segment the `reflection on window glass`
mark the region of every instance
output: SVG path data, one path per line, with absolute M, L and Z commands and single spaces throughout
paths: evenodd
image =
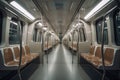
M 115 41 L 117 45 L 120 45 L 120 11 L 118 10 L 117 10 L 114 15 L 113 18 L 114 16 L 114 21 L 113 19 L 114 23 L 114 27 L 115 37 Z
M 96 35 L 98 44 L 101 44 L 102 42 L 102 28 L 103 30 L 102 26 L 103 28 L 102 24 L 103 20 L 102 18 L 96 21 Z M 108 44 L 108 32 L 106 20 L 105 19 L 104 26 L 104 44 Z
M 12 18 L 10 22 L 9 37 L 9 44 L 19 44 L 20 40 L 19 42 L 19 32 L 20 34 L 19 30 L 20 32 L 18 24 L 16 19 Z
M 1 45 L 2 37 L 2 29 L 3 17 L 2 11 L 0 11 L 0 43 Z

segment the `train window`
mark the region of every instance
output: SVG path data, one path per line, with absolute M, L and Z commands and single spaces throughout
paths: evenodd
M 41 42 L 42 42 L 42 34 L 43 33 L 39 32 L 38 41 Z
M 105 19 L 104 26 L 104 44 L 108 44 L 108 32 L 107 23 Z
M 9 37 L 9 44 L 19 44 L 20 40 L 19 42 L 19 32 L 20 32 L 18 24 L 16 19 L 14 18 L 12 18 L 10 22 Z
M 86 41 L 84 30 L 82 27 L 81 30 L 82 35 L 81 35 L 83 43 L 85 41 Z
M 100 44 L 102 39 L 102 20 L 98 20 L 97 22 L 96 20 L 96 35 L 98 44 Z
M 1 45 L 2 37 L 2 29 L 3 17 L 2 11 L 0 11 L 0 43 Z
M 74 41 L 76 41 L 77 43 L 78 39 L 78 32 L 75 31 L 74 36 Z
M 69 41 L 71 41 L 71 37 L 69 35 Z
M 35 28 L 34 27 L 33 39 L 34 42 L 37 42 L 37 31 L 39 31 Z
M 96 35 L 98 44 L 101 44 L 102 40 L 102 22 L 103 22 L 102 18 L 96 21 Z M 106 20 L 105 19 L 104 26 L 104 44 L 108 44 L 108 32 Z
M 85 33 L 83 28 L 81 28 L 80 31 L 80 42 L 82 42 L 86 41 Z
M 114 15 L 113 17 L 114 21 L 113 19 L 114 23 L 114 27 L 115 37 L 115 41 L 117 45 L 120 45 L 120 10 L 117 10 Z

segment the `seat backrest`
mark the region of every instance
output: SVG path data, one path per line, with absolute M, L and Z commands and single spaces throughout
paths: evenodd
M 27 56 L 29 53 L 30 55 L 30 49 L 26 44 L 25 48 Z
M 95 56 L 101 58 L 101 47 L 97 47 L 95 52 Z
M 20 56 L 20 49 L 18 47 L 14 47 L 13 50 L 14 50 L 15 58 L 21 57 Z M 25 56 L 25 52 L 23 46 L 22 49 L 22 56 Z
M 110 48 L 106 48 L 104 56 L 104 59 L 111 63 L 112 64 L 114 56 L 114 49 Z
M 22 46 L 22 56 L 25 56 L 25 50 Z
M 3 50 L 3 51 L 5 63 L 6 64 L 9 62 L 14 60 L 13 53 L 11 48 L 6 48 L 4 49 Z
M 13 48 L 14 52 L 15 58 L 18 58 L 20 55 L 20 51 L 18 47 L 15 47 Z
M 94 55 L 95 46 L 91 46 L 90 49 L 90 54 L 93 55 Z

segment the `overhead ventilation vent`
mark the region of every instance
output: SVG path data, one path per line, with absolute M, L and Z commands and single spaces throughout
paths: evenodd
M 56 11 L 57 10 L 62 10 L 64 5 L 62 2 L 55 2 Z

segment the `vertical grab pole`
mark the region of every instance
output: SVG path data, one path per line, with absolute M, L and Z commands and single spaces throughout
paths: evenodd
M 78 60 L 78 64 L 79 62 L 79 27 L 78 29 L 78 35 L 77 46 L 77 50 Z
M 44 52 L 44 41 L 43 30 L 42 31 L 42 40 L 41 38 L 42 42 L 42 63 L 43 65 L 43 61 L 44 59 L 43 60 Z
M 47 65 L 48 63 L 48 43 L 49 35 L 47 35 Z
M 20 73 L 22 59 L 22 33 L 23 27 L 22 29 L 21 24 L 19 20 L 18 22 L 19 29 L 20 33 L 19 31 L 20 44 L 19 47 L 20 45 L 20 55 L 19 62 L 18 71 L 19 79 L 22 80 L 21 71 Z
M 74 38 L 73 40 L 74 36 L 74 32 L 73 30 L 72 39 L 72 50 L 73 48 L 73 42 Z M 73 63 L 73 49 L 72 51 L 72 65 Z
M 42 40 L 41 38 L 42 42 L 42 65 L 44 61 L 43 56 L 44 58 L 44 30 L 42 30 Z M 41 14 L 41 18 L 42 24 L 43 24 L 43 16 Z M 43 25 L 42 25 L 42 26 L 43 26 Z
M 105 78 L 106 70 L 105 69 L 104 56 L 104 28 L 105 20 L 105 16 L 103 17 L 102 28 L 103 28 L 102 33 L 102 38 L 101 51 L 102 59 L 103 71 L 102 80 L 106 79 Z

